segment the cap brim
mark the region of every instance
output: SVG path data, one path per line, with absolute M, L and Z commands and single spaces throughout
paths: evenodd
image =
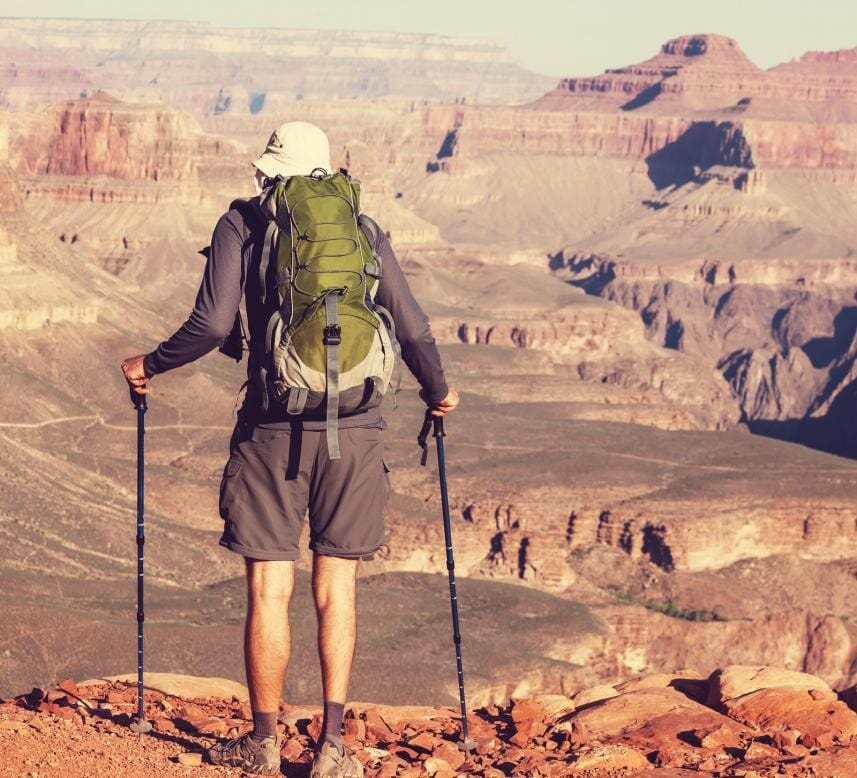
M 325 160 L 326 164 L 318 165 L 313 165 L 310 169 L 305 165 L 300 167 L 284 163 L 268 152 L 264 153 L 256 160 L 252 164 L 268 178 L 273 178 L 277 176 L 287 177 L 294 176 L 309 175 L 315 168 L 322 168 L 329 174 L 333 172 L 330 166 L 329 160 Z
M 266 177 L 273 178 L 277 175 L 285 175 L 282 171 L 282 166 L 268 154 L 264 154 L 256 160 L 252 162 L 252 165 L 262 172 Z

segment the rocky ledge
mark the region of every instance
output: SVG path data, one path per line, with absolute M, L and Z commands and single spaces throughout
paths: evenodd
M 640 776 L 653 771 L 669 777 L 705 773 L 721 776 L 857 776 L 857 692 L 854 687 L 837 694 L 820 677 L 768 667 L 728 666 L 705 678 L 692 671 L 641 677 L 616 685 L 582 689 L 570 696 L 544 695 L 471 711 L 468 718 L 473 751 L 465 753 L 457 747 L 461 726 L 453 707 L 396 707 L 358 703 L 348 705 L 344 727 L 346 742 L 365 766 L 367 777 L 384 778 L 430 776 L 436 778 L 526 776 Z M 127 728 L 136 709 L 136 687 L 129 676 L 76 683 L 67 679 L 51 690 L 35 688 L 30 693 L 0 701 L 0 751 L 4 756 L 1 775 L 121 775 L 131 778 L 154 775 L 231 774 L 238 771 L 206 764 L 203 751 L 217 741 L 250 730 L 251 716 L 245 688 L 230 681 L 153 673 L 147 677 L 146 713 L 154 728 L 151 734 L 139 737 Z M 291 776 L 306 776 L 321 723 L 320 709 L 281 704 L 279 727 L 284 734 L 282 773 Z

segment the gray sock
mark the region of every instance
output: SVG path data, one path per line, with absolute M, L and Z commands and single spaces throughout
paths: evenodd
M 271 713 L 253 711 L 253 735 L 258 739 L 265 737 L 274 737 L 278 734 L 276 727 L 278 714 L 276 711 Z
M 337 750 L 340 754 L 344 753 L 344 747 L 342 743 L 342 725 L 345 707 L 344 703 L 324 701 L 324 715 L 322 729 L 322 740 L 331 743 Z

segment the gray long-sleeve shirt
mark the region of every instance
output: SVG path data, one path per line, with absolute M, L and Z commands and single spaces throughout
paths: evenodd
M 250 342 L 263 343 L 270 310 L 261 304 L 258 271 L 266 219 L 252 201 L 232 208 L 220 218 L 214 230 L 202 281 L 191 314 L 180 328 L 145 358 L 145 369 L 153 375 L 179 367 L 199 358 L 219 346 L 231 331 L 244 289 Z M 392 314 L 404 361 L 424 390 L 426 401 L 433 404 L 443 399 L 448 392 L 439 353 L 426 316 L 415 299 L 387 238 L 379 229 L 375 248 L 382 261 L 382 274 L 375 300 Z M 246 409 L 256 423 L 277 423 L 291 420 L 283 408 L 274 402 L 268 414 L 262 412 L 257 391 L 252 392 L 259 369 L 260 352 L 251 346 L 248 362 L 249 387 Z M 380 409 L 372 409 L 341 420 L 341 426 L 375 426 L 381 422 Z M 325 422 L 304 421 L 306 428 L 323 427 Z

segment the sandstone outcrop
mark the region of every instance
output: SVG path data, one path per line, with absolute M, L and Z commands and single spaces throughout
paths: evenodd
M 70 102 L 56 110 L 48 110 L 47 115 L 34 114 L 20 124 L 15 134 L 11 152 L 13 161 L 19 173 L 30 176 L 106 176 L 123 180 L 158 182 L 176 180 L 190 181 L 196 177 L 196 161 L 192 137 L 200 133 L 199 127 L 188 117 L 168 108 L 149 105 L 124 103 L 106 93 L 101 92 L 89 99 Z
M 676 100 L 687 107 L 737 106 L 740 110 L 755 109 L 756 102 L 777 102 L 778 109 L 788 111 L 787 101 L 799 100 L 813 106 L 822 115 L 831 101 L 847 104 L 857 93 L 857 74 L 854 70 L 854 50 L 806 54 L 800 61 L 781 65 L 765 72 L 751 62 L 733 39 L 718 35 L 685 35 L 666 42 L 657 55 L 641 63 L 607 71 L 601 77 L 565 79 L 543 99 L 547 103 L 572 97 L 579 100 L 587 99 L 588 105 L 631 110 L 646 108 L 669 110 L 664 104 Z
M 836 398 L 841 394 L 844 403 L 854 381 L 855 296 L 857 292 L 857 267 L 849 260 L 711 262 L 701 261 L 663 265 L 641 261 L 617 261 L 606 256 L 558 253 L 552 260 L 554 272 L 601 296 L 640 313 L 649 336 L 666 347 L 691 354 L 719 354 L 715 363 L 740 401 L 743 417 L 751 423 L 751 428 L 816 445 L 827 438 L 826 448 L 845 454 L 851 450 L 847 438 L 817 432 L 818 425 L 847 423 Z
M 454 708 L 377 706 L 369 703 L 349 703 L 344 719 L 344 742 L 356 752 L 368 778 L 475 775 L 497 777 L 508 775 L 548 778 L 552 776 L 648 775 L 656 767 L 665 775 L 719 774 L 724 776 L 781 775 L 851 776 L 857 768 L 857 755 L 853 746 L 857 715 L 841 701 L 809 697 L 810 692 L 775 686 L 727 702 L 723 714 L 673 689 L 648 685 L 644 676 L 636 688 L 577 708 L 562 695 L 515 699 L 508 705 L 472 709 L 467 716 L 472 751 L 464 752 L 456 746 L 461 724 Z M 182 766 L 203 763 L 205 749 L 225 738 L 234 737 L 252 728 L 249 705 L 236 696 L 179 694 L 150 691 L 146 693 L 146 717 L 153 724 L 155 736 L 133 736 L 127 727 L 136 711 L 136 686 L 122 681 L 76 684 L 69 678 L 54 689 L 40 689 L 0 702 L 0 741 L 8 768 L 87 771 L 106 759 L 125 775 L 136 778 L 146 775 L 184 775 Z M 311 760 L 313 744 L 321 729 L 320 709 L 282 704 L 277 728 L 285 736 L 281 752 L 286 770 L 301 769 Z M 183 685 L 187 690 L 211 688 L 206 679 L 186 679 Z M 811 700 L 794 708 L 796 694 Z

